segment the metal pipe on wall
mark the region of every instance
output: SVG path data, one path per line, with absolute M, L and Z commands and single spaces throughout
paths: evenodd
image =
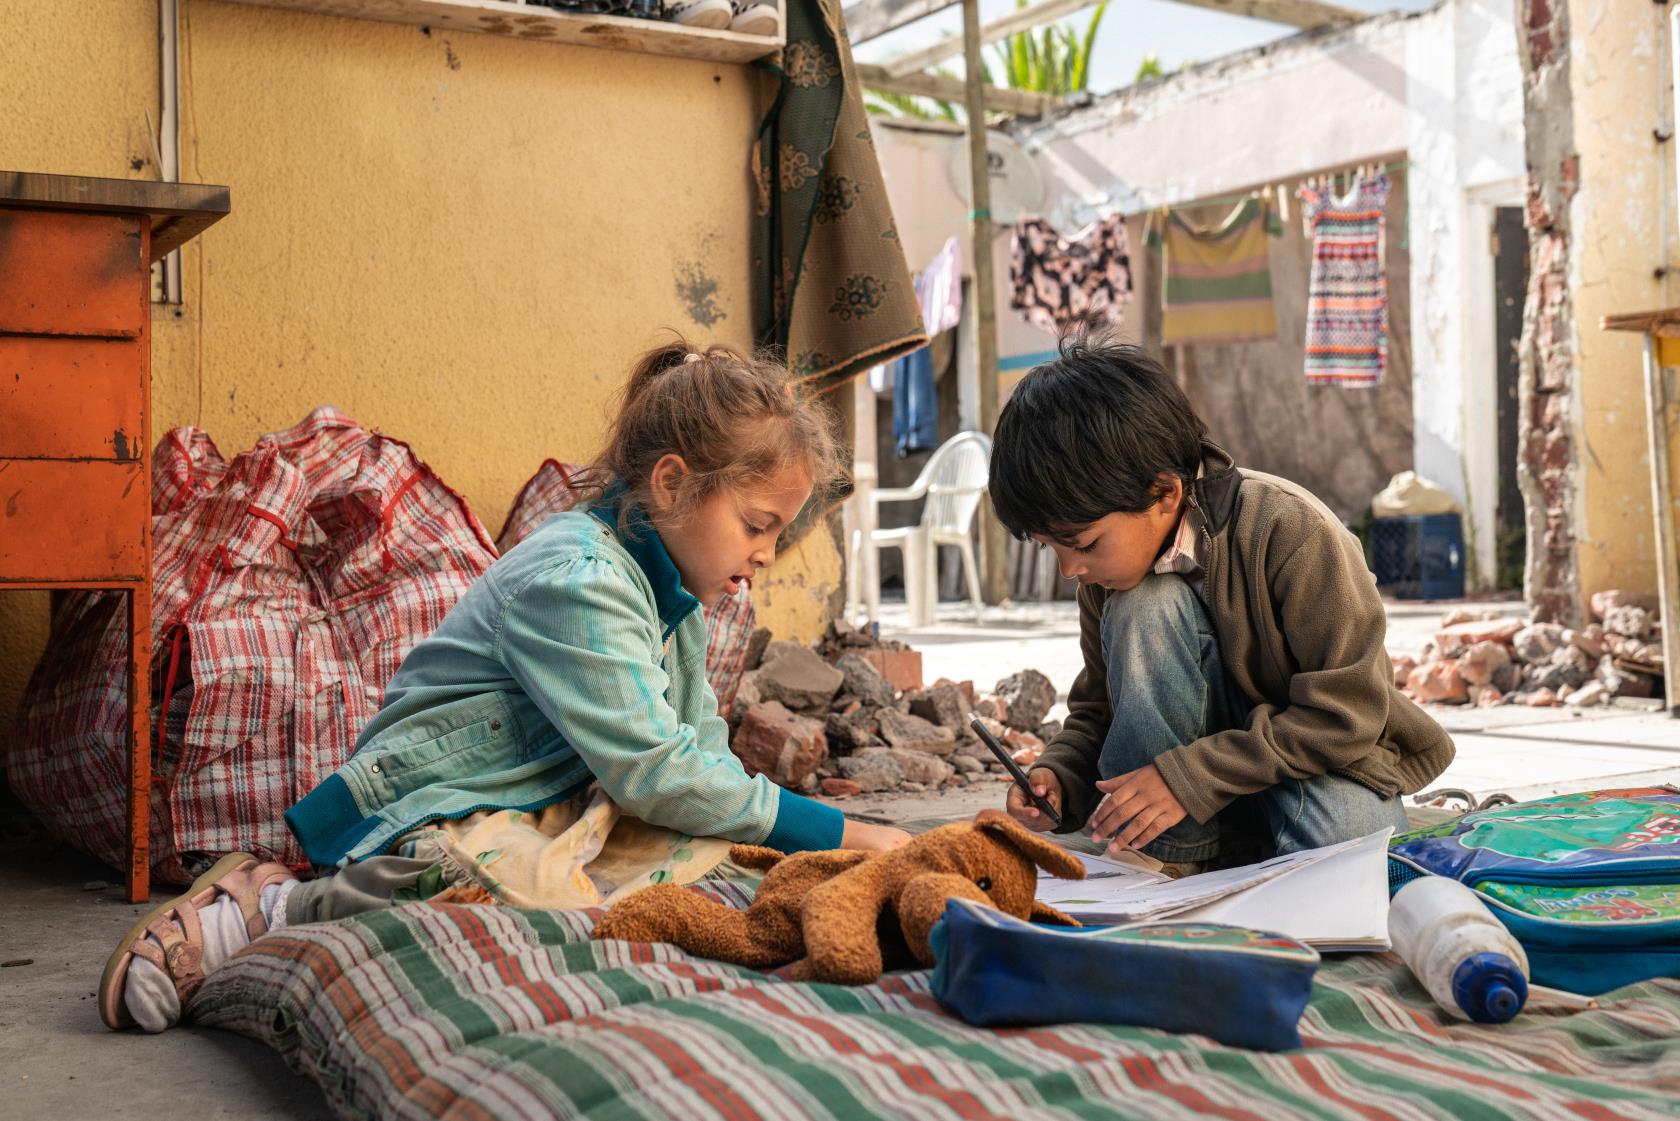
M 159 104 L 160 114 L 158 143 L 159 177 L 164 182 L 180 182 L 180 57 L 179 0 L 158 0 L 159 70 Z M 176 305 L 183 303 L 183 288 L 181 250 L 175 249 L 161 261 L 163 299 L 167 304 Z

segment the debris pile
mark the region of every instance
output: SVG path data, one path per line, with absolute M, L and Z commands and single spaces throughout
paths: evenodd
M 1394 656 L 1395 683 L 1411 698 L 1422 703 L 1492 705 L 1515 704 L 1544 707 L 1562 704 L 1583 707 L 1602 704 L 1616 697 L 1648 698 L 1659 694 L 1662 675 L 1661 622 L 1654 596 L 1608 590 L 1589 597 L 1593 623 L 1576 631 L 1553 623 L 1533 623 L 1464 608 L 1444 615 L 1434 638 L 1415 656 Z
M 973 682 L 941 679 L 924 687 L 921 654 L 900 642 L 878 639 L 843 622 L 833 622 L 813 646 L 770 640 L 767 630 L 756 633 L 734 708 L 731 746 L 749 773 L 762 773 L 789 789 L 838 797 L 888 791 L 919 792 L 955 787 L 1003 775 L 1005 769 L 968 726 L 967 713 L 976 712 L 1022 767 L 1030 767 L 1062 725 L 1045 717 L 1056 701 L 1056 688 L 1045 675 L 1029 668 L 999 681 L 990 694 L 977 694 Z

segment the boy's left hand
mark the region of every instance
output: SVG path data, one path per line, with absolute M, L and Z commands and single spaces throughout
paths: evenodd
M 1091 818 L 1092 837 L 1099 841 L 1114 833 L 1111 849 L 1143 847 L 1187 816 L 1187 811 L 1168 787 L 1159 771 L 1152 763 L 1142 768 L 1095 784 L 1107 796 Z

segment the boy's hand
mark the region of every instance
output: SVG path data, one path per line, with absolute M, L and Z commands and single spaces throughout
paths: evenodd
M 909 833 L 899 828 L 854 820 L 849 818 L 845 820 L 841 848 L 846 849 L 883 852 L 893 850 L 912 839 Z
M 1054 828 L 1051 819 L 1039 810 L 1016 783 L 1011 782 L 1006 802 L 1006 809 L 1009 815 L 1032 831 L 1046 831 Z M 1036 768 L 1028 773 L 1028 781 L 1038 795 L 1043 798 L 1060 814 L 1062 810 L 1062 787 L 1056 773 L 1046 768 Z
M 1107 796 L 1091 818 L 1093 838 L 1100 841 L 1112 833 L 1115 838 L 1108 848 L 1113 852 L 1125 847 L 1141 848 L 1184 819 L 1188 813 L 1167 785 L 1158 769 L 1151 763 L 1142 768 L 1095 784 Z

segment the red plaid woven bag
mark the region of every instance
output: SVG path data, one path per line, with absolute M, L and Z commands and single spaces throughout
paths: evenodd
M 409 648 L 432 629 L 496 554 L 486 534 L 465 503 L 401 442 L 362 429 L 347 417 L 324 407 L 291 428 L 264 436 L 251 452 L 227 463 L 204 433 L 188 428 L 168 433 L 154 454 L 153 831 L 154 876 L 179 883 L 223 853 L 243 849 L 299 867 L 305 862 L 280 814 L 348 758 L 357 733 L 378 708 L 384 687 Z M 10 770 L 13 788 L 60 836 L 118 865 L 126 852 L 123 642 L 119 596 L 78 592 L 59 606 L 48 652 L 29 684 Z

